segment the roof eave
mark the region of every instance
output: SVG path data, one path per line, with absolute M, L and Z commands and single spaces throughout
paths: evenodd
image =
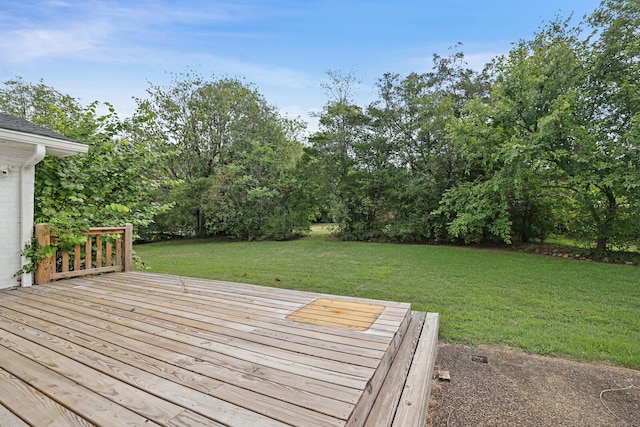
M 27 133 L 0 128 L 0 142 L 16 143 L 20 144 L 37 145 L 42 145 L 46 147 L 47 155 L 58 157 L 65 157 L 88 152 L 89 146 L 87 145 L 75 142 L 28 133 Z

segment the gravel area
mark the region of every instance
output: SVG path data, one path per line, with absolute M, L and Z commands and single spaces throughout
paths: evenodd
M 460 345 L 452 345 L 441 342 L 439 346 L 431 392 L 429 414 L 426 426 L 547 426 L 640 427 L 640 371 L 601 364 L 579 362 L 561 358 L 533 355 L 510 349 L 484 346 L 476 348 Z M 438 378 L 447 371 L 451 380 Z

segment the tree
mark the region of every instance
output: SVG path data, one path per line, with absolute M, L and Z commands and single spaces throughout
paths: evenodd
M 299 203 L 295 191 L 301 178 L 295 174 L 302 155 L 302 145 L 296 138 L 302 125 L 299 121 L 282 118 L 252 85 L 247 85 L 236 79 L 224 78 L 208 82 L 198 74 L 175 75 L 169 87 L 151 86 L 148 99 L 138 101 L 139 105 L 135 120 L 137 132 L 153 140 L 155 149 L 166 154 L 165 170 L 174 181 L 156 196 L 174 204 L 173 208 L 158 219 L 157 231 L 170 230 L 177 225 L 181 229 L 173 231 L 201 236 L 218 234 L 247 239 L 270 238 L 280 239 L 293 237 L 309 227 L 309 203 Z
M 389 158 L 390 173 L 398 177 L 398 181 L 390 186 L 386 211 L 391 212 L 388 223 L 385 227 L 385 234 L 393 239 L 440 241 L 447 240 L 439 215 L 433 215 L 444 192 L 457 182 L 464 170 L 458 146 L 450 138 L 448 127 L 458 117 L 463 106 L 472 98 L 486 96 L 490 80 L 485 72 L 480 73 L 467 68 L 462 51 L 456 51 L 448 57 L 433 56 L 433 71 L 421 74 L 412 73 L 402 79 L 398 76 L 386 74 L 378 83 L 380 101 L 370 106 L 367 112 L 374 117 L 374 131 L 382 148 L 393 155 Z
M 354 72 L 344 72 L 332 70 L 326 72 L 330 80 L 322 85 L 329 99 L 320 114 L 320 131 L 310 137 L 313 152 L 321 168 L 321 176 L 324 184 L 321 192 L 324 196 L 324 206 L 333 220 L 339 224 L 342 237 L 346 239 L 366 239 L 370 237 L 370 224 L 375 215 L 375 206 L 371 205 L 371 200 L 361 183 L 367 180 L 366 171 L 357 165 L 355 146 L 366 138 L 366 125 L 369 119 L 361 107 L 356 105 L 354 101 L 355 89 L 360 82 Z
M 456 146 L 452 145 L 446 130 L 450 121 L 456 118 L 467 99 L 486 93 L 488 82 L 485 75 L 466 69 L 462 53 L 458 52 L 447 58 L 434 55 L 434 71 L 422 74 L 412 73 L 403 78 L 399 75 L 387 73 L 378 82 L 379 99 L 365 110 L 351 103 L 348 90 L 353 86 L 354 76 L 332 73 L 327 92 L 330 98 L 321 116 L 321 131 L 312 137 L 313 146 L 324 167 L 335 218 L 340 225 L 342 238 L 357 239 L 377 238 L 410 241 L 435 241 L 444 238 L 431 212 L 437 208 L 441 196 L 461 172 Z
M 446 193 L 442 208 L 452 214 L 449 229 L 453 235 L 467 236 L 482 230 L 506 242 L 511 242 L 517 223 L 524 226 L 523 240 L 532 234 L 543 236 L 553 230 L 554 222 L 539 218 L 556 218 L 556 223 L 576 237 L 596 242 L 596 251 L 603 254 L 612 243 L 621 244 L 632 242 L 638 237 L 638 161 L 638 78 L 638 45 L 637 41 L 638 7 L 634 2 L 613 1 L 604 3 L 591 19 L 600 31 L 585 39 L 579 27 L 572 27 L 569 20 L 555 20 L 545 26 L 529 41 L 522 41 L 506 56 L 495 62 L 497 78 L 488 101 L 470 103 L 452 131 L 456 139 L 465 146 L 469 162 L 478 172 Z
M 640 3 L 632 0 L 605 0 L 589 19 L 597 35 L 589 45 L 590 51 L 587 64 L 591 78 L 584 82 L 586 121 L 583 136 L 588 145 L 590 163 L 587 173 L 591 173 L 592 180 L 587 182 L 588 188 L 581 201 L 588 206 L 592 221 L 592 234 L 596 237 L 598 251 L 603 252 L 610 243 L 621 245 L 636 241 L 640 235 Z
M 551 187 L 564 188 L 563 173 L 554 160 L 554 156 L 570 143 L 570 128 L 547 129 L 546 125 L 554 114 L 563 112 L 564 101 L 580 80 L 581 70 L 580 57 L 577 51 L 578 32 L 570 29 L 567 22 L 553 22 L 531 41 L 521 41 L 508 55 L 498 58 L 492 65 L 496 77 L 489 98 L 475 99 L 468 103 L 459 119 L 451 127 L 451 136 L 460 144 L 468 171 L 465 178 L 444 194 L 439 211 L 449 217 L 449 234 L 466 242 L 474 242 L 493 238 L 509 243 L 515 238 L 525 242 L 534 237 L 542 238 L 550 231 L 551 223 L 538 218 L 552 218 L 551 205 L 546 198 L 550 195 L 542 189 Z
M 235 161 L 220 168 L 207 193 L 208 206 L 207 213 L 215 218 L 211 223 L 219 225 L 224 233 L 230 237 L 246 240 L 266 239 L 284 240 L 299 236 L 308 231 L 310 220 L 318 213 L 313 201 L 305 190 L 306 178 L 296 171 L 300 164 L 303 152 L 301 144 L 283 141 L 279 144 L 263 144 L 253 142 L 251 147 L 238 155 Z

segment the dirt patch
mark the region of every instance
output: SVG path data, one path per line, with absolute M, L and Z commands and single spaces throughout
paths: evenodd
M 640 427 L 640 371 L 598 364 L 577 362 L 572 360 L 528 354 L 510 349 L 484 346 L 472 349 L 468 346 L 439 343 L 436 364 L 436 372 L 432 384 L 429 412 L 426 426 L 604 426 Z M 450 381 L 437 379 L 438 371 L 449 371 Z

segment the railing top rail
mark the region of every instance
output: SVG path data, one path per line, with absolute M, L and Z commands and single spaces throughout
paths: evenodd
M 127 227 L 123 226 L 119 226 L 121 227 L 93 227 L 88 230 L 84 230 L 82 234 L 90 234 L 119 233 L 123 233 Z

